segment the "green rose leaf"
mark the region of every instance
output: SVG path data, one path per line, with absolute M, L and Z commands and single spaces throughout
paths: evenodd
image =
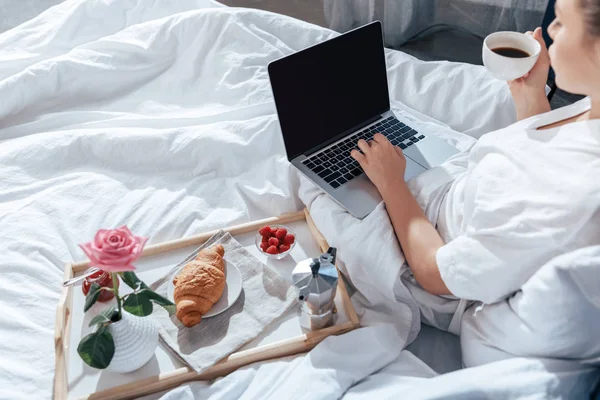
M 120 275 L 123 281 L 124 282 L 130 287 L 134 290 L 143 289 L 147 288 L 147 285 L 137 277 L 137 275 L 132 271 L 127 271 L 120 274 Z
M 111 318 L 112 318 L 115 311 L 116 311 L 116 307 L 112 306 L 107 308 L 97 315 L 90 321 L 89 326 L 98 325 L 100 325 L 111 322 Z
M 77 349 L 78 353 L 83 361 L 91 367 L 99 369 L 105 369 L 110 363 L 114 355 L 115 347 L 113 338 L 106 326 L 100 326 L 97 331 L 86 336 L 81 341 Z
M 86 296 L 84 308 L 84 312 L 87 312 L 95 303 L 98 299 L 100 295 L 102 290 L 103 290 L 101 286 L 96 283 L 92 283 L 87 295 Z
M 144 289 L 136 293 L 132 293 L 128 295 L 123 303 L 123 308 L 130 313 L 134 315 L 142 317 L 147 316 L 151 314 L 153 309 L 152 303 L 148 294 L 149 290 Z
M 174 315 L 176 312 L 176 305 L 166 298 L 149 289 L 144 290 L 146 294 L 152 301 L 161 306 L 168 312 L 170 316 Z

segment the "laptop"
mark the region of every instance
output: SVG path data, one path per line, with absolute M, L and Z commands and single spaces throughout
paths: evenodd
M 370 213 L 382 200 L 379 193 L 350 154 L 360 138 L 370 141 L 375 133 L 382 133 L 395 145 L 402 149 L 407 161 L 405 180 L 410 179 L 432 167 L 441 164 L 459 150 L 424 129 L 414 129 L 411 120 L 396 117 L 390 108 L 385 58 L 381 23 L 376 21 L 329 40 L 269 63 L 268 71 L 287 156 L 292 165 L 327 193 L 354 216 L 361 219 Z

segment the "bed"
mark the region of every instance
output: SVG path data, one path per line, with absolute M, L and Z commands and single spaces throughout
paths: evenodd
M 291 169 L 286 159 L 265 66 L 270 61 L 336 35 L 333 31 L 280 15 L 248 9 L 227 8 L 211 0 L 67 0 L 26 23 L 0 35 L 0 238 L 2 242 L 0 292 L 0 345 L 3 362 L 0 366 L 0 399 L 42 399 L 51 397 L 53 373 L 53 339 L 55 308 L 60 294 L 63 263 L 84 257 L 77 244 L 92 235 L 98 227 L 124 224 L 157 242 L 300 209 L 307 204 L 329 242 L 343 250 L 345 243 L 335 232 L 346 224 L 343 213 Z M 327 340 L 307 355 L 247 367 L 215 382 L 197 382 L 151 398 L 307 398 L 391 398 L 403 392 L 407 398 L 557 398 L 589 392 L 598 374 L 574 370 L 567 362 L 518 358 L 471 369 L 461 369 L 460 348 L 456 336 L 397 317 L 409 311 L 399 302 L 393 314 L 381 315 L 367 311 L 361 330 Z M 480 67 L 444 62 L 425 63 L 395 50 L 386 52 L 392 109 L 436 127 L 437 134 L 465 150 L 480 136 L 516 120 L 508 89 Z M 357 341 L 365 344 L 354 350 Z

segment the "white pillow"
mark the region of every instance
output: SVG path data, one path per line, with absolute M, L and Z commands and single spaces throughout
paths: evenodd
M 600 364 L 600 245 L 585 248 L 557 257 L 546 264 L 513 296 L 501 302 L 470 309 L 464 314 L 461 330 L 461 342 L 464 364 L 469 367 L 516 356 L 525 356 L 576 360 L 588 364 Z

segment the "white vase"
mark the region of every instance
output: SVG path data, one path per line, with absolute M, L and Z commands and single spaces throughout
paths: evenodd
M 122 310 L 122 319 L 109 325 L 109 330 L 113 338 L 115 346 L 115 353 L 109 365 L 106 369 L 113 372 L 122 373 L 126 373 L 136 370 L 146 364 L 152 357 L 155 353 L 158 343 L 158 329 L 150 317 L 139 317 Z

